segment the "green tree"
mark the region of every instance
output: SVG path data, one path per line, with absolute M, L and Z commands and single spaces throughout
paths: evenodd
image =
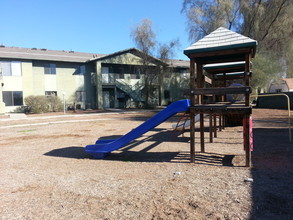
M 271 54 L 261 53 L 257 53 L 255 56 L 252 68 L 253 70 L 251 85 L 251 86 L 256 90 L 252 92 L 258 91 L 262 89 L 266 89 L 265 90 L 264 92 L 268 92 L 267 89 L 272 81 L 276 81 L 282 76 L 283 72 L 283 71 L 279 62 L 278 64 L 278 59 L 275 59 Z
M 288 78 L 293 76 L 293 58 L 292 54 L 293 34 L 293 0 L 206 0 L 184 0 L 183 5 L 182 12 L 185 13 L 188 21 L 189 39 L 195 41 L 219 27 L 222 26 L 242 34 L 258 41 L 257 55 L 257 59 L 254 59 L 253 76 L 253 86 L 257 88 L 268 84 L 272 79 L 281 76 L 285 70 Z M 265 68 L 266 72 L 265 80 L 259 80 L 262 76 L 263 71 L 260 67 Z
M 229 29 L 237 29 L 241 23 L 240 14 L 241 5 L 241 1 L 235 0 L 184 0 L 183 5 L 182 12 L 186 14 L 187 20 L 187 24 L 189 36 L 189 40 L 194 41 L 199 39 L 203 37 L 213 31 L 219 27 L 225 27 Z

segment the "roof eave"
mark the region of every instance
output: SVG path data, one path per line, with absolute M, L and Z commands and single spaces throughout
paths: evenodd
M 256 51 L 257 42 L 255 41 L 256 42 L 251 42 L 239 44 L 231 45 L 227 45 L 215 47 L 202 48 L 196 49 L 191 49 L 193 48 L 188 49 L 188 48 L 184 50 L 184 54 L 188 56 L 188 55 L 198 53 L 202 53 L 216 51 L 228 50 L 232 49 L 245 48 L 249 48 L 249 47 L 253 48 L 253 52 L 252 56 L 254 56 Z

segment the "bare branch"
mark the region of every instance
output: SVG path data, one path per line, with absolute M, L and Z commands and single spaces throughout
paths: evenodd
M 267 26 L 266 31 L 265 33 L 261 39 L 262 42 L 265 38 L 266 38 L 269 33 L 271 28 L 276 21 L 279 16 L 281 11 L 284 7 L 284 6 L 287 1 L 288 0 L 283 0 L 280 6 L 279 7 L 277 12 L 273 19 L 270 23 L 268 27 Z

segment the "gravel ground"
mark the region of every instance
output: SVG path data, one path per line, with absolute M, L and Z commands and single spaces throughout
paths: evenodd
M 293 213 L 293 155 L 293 147 L 288 137 L 288 124 L 285 110 L 254 109 L 254 149 L 251 169 L 245 166 L 241 127 L 230 127 L 218 133 L 218 137 L 214 139 L 214 143 L 208 143 L 208 132 L 206 136 L 206 153 L 196 153 L 196 164 L 189 163 L 189 132 L 182 135 L 172 131 L 171 125 L 178 120 L 178 116 L 170 119 L 123 148 L 114 152 L 103 160 L 95 160 L 85 153 L 84 146 L 92 144 L 99 138 L 119 137 L 139 125 L 154 114 L 153 112 L 119 113 L 79 114 L 40 116 L 30 116 L 25 119 L 13 120 L 6 118 L 0 118 L 0 150 L 0 219 L 199 219 L 292 219 Z M 196 134 L 197 151 L 199 149 L 198 132 Z

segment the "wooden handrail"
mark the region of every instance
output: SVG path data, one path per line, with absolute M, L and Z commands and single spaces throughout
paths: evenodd
M 193 95 L 218 95 L 235 94 L 250 94 L 251 92 L 251 87 L 226 87 L 220 88 L 216 87 L 218 88 L 197 88 L 190 91 L 190 94 Z

